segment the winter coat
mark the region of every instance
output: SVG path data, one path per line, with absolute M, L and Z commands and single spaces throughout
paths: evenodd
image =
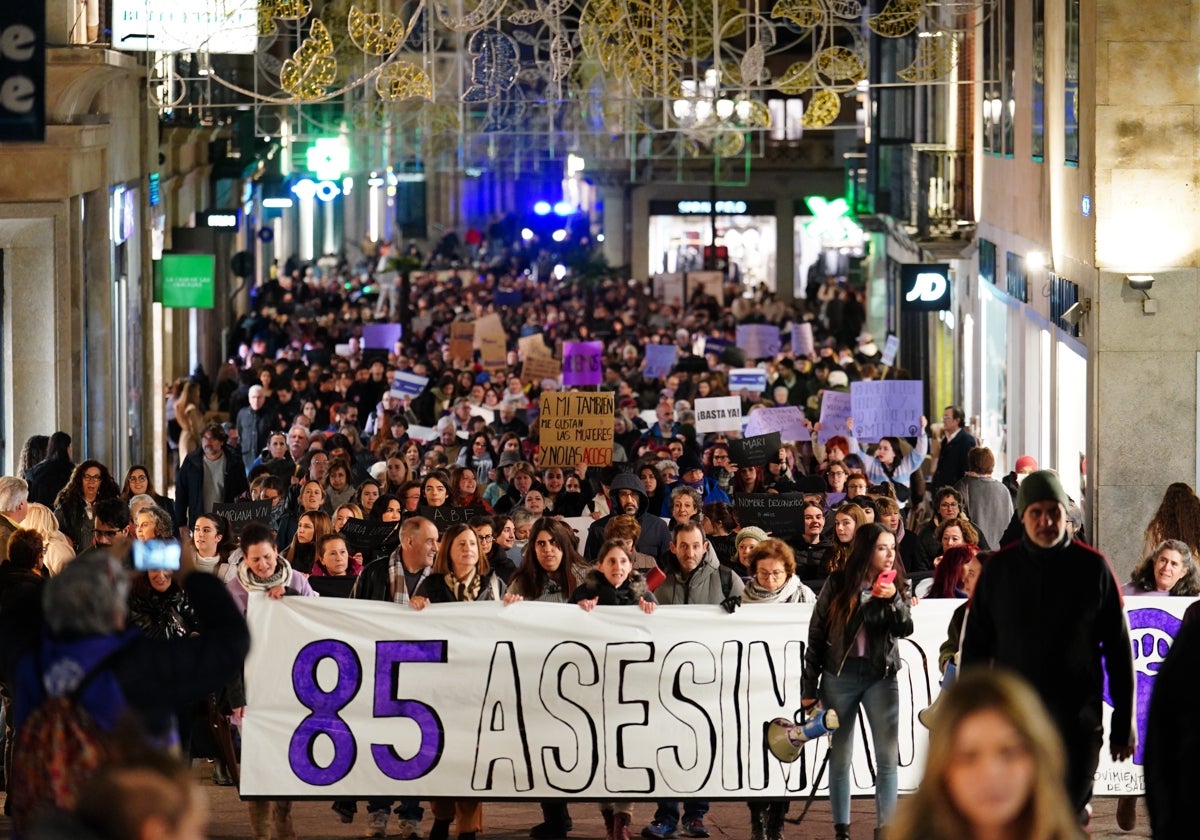
M 193 526 L 197 519 L 207 511 L 203 510 L 204 451 L 198 446 L 185 456 L 176 476 L 175 523 L 180 526 Z M 230 503 L 249 490 L 241 455 L 229 446 L 224 446 L 224 486 L 222 502 Z
M 671 535 L 662 518 L 647 511 L 649 501 L 641 480 L 632 473 L 621 473 L 614 477 L 610 486 L 610 495 L 614 503 L 620 490 L 632 490 L 639 495 L 639 505 L 637 517 L 641 531 L 636 547 L 637 551 L 652 556 L 661 562 L 670 552 Z M 594 521 L 589 527 L 585 548 L 585 558 L 596 559 L 596 555 L 603 543 L 603 533 L 608 521 L 615 514 L 611 514 Z
M 415 593 L 427 597 L 430 603 L 459 603 L 456 594 L 446 582 L 444 576 L 439 574 L 431 574 L 425 577 Z M 507 587 L 494 572 L 489 572 L 481 577 L 477 602 L 500 600 L 507 591 Z
M 1013 516 L 1014 508 L 1011 496 L 1007 488 L 1000 482 L 990 477 L 967 475 L 956 486 L 964 499 L 966 513 L 979 530 L 983 539 L 989 546 L 1001 546 L 1001 539 Z
M 659 602 L 666 605 L 703 604 L 719 604 L 727 598 L 735 596 L 740 598 L 744 589 L 744 583 L 729 569 L 720 565 L 710 546 L 700 564 L 686 578 L 675 560 L 666 574 L 666 579 L 654 590 Z
M 596 569 L 590 569 L 583 582 L 569 596 L 569 603 L 578 603 L 585 600 L 598 599 L 599 606 L 637 606 L 641 600 L 657 604 L 656 595 L 648 590 L 644 576 L 636 570 L 632 571 L 620 587 L 615 587 Z
M 820 678 L 823 673 L 839 674 L 855 643 L 859 630 L 865 628 L 867 637 L 866 660 L 872 670 L 881 678 L 895 674 L 900 666 L 900 657 L 896 640 L 911 635 L 914 629 L 910 611 L 910 602 L 899 588 L 891 599 L 869 597 L 856 608 L 843 628 L 830 627 L 830 609 L 836 592 L 841 588 L 844 572 L 832 573 L 821 590 L 809 624 L 809 639 L 805 654 L 801 694 L 804 698 L 816 698 Z

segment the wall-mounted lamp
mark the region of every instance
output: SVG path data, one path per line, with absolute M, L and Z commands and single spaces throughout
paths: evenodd
M 1141 292 L 1144 297 L 1142 304 L 1143 313 L 1152 315 L 1157 313 L 1157 301 L 1149 297 L 1148 290 L 1152 288 L 1155 280 L 1154 275 L 1148 274 L 1132 274 L 1124 276 L 1124 280 L 1131 289 Z
M 1086 298 L 1075 303 L 1064 312 L 1061 317 L 1063 321 L 1074 327 L 1078 325 L 1091 308 L 1091 298 Z
M 1026 254 L 1025 259 L 1026 268 L 1031 271 L 1040 271 L 1047 268 L 1048 262 L 1046 254 L 1040 251 L 1031 251 Z

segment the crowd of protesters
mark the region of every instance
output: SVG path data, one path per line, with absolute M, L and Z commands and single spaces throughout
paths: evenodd
M 896 640 L 912 632 L 911 610 L 926 586 L 930 598 L 984 592 L 994 613 L 965 625 L 986 627 L 989 641 L 1004 628 L 1006 606 L 997 569 L 1025 547 L 1034 553 L 1082 546 L 1079 508 L 1031 457 L 1018 458 L 1013 473 L 994 479 L 995 456 L 971 436 L 963 411 L 948 405 L 933 430 L 868 446 L 855 438 L 853 420 L 823 436 L 819 420 L 822 395 L 854 381 L 909 377 L 882 362 L 879 345 L 864 332 L 861 292 L 841 279 L 814 274 L 803 299 L 783 301 L 764 288 L 687 288 L 685 300 L 663 300 L 651 285 L 584 262 L 586 247 L 562 255 L 499 244 L 513 239 L 501 223 L 464 247 L 444 241 L 426 260 L 411 249 L 395 258 L 385 245 L 358 266 L 332 259 L 288 265 L 255 292 L 252 308 L 237 326 L 228 361 L 211 377 L 199 368 L 166 395 L 171 487 L 156 488 L 145 466 L 115 477 L 103 462 L 75 459 L 69 435 L 31 437 L 20 455 L 23 478 L 0 478 L 0 561 L 32 532 L 45 560 L 21 566 L 32 577 L 52 576 L 90 549 L 103 549 L 122 538 L 190 541 L 198 569 L 216 576 L 243 611 L 250 593 L 365 598 L 421 608 L 448 601 L 549 600 L 580 605 L 814 603 L 811 644 L 805 668 L 805 707 L 821 702 L 852 724 L 861 701 L 874 736 L 880 766 L 877 836 L 891 822 L 895 801 Z M 562 359 L 562 341 L 602 342 L 601 378 L 615 405 L 613 464 L 597 468 L 538 467 L 540 401 L 560 380 L 528 375 L 526 338 Z M 732 460 L 734 434 L 696 431 L 695 400 L 732 395 L 741 401 L 743 417 L 762 407 L 796 406 L 805 414 L 806 436 L 785 441 L 764 465 Z M 184 638 L 201 631 L 187 590 L 168 572 L 139 573 L 129 594 L 129 622 L 150 637 Z M 1193 555 L 1200 530 L 1177 534 L 1180 516 L 1162 516 L 1132 588 L 1196 595 L 1200 590 Z M 812 326 L 813 351 L 749 359 L 737 345 L 737 325 Z M 707 837 L 707 801 L 661 801 L 642 834 L 648 838 Z M 452 354 L 451 326 L 498 316 L 505 333 L 504 359 Z M 429 840 L 447 840 L 453 822 L 464 840 L 481 832 L 483 804 L 474 800 L 433 800 Z M 384 837 L 393 812 L 403 837 L 419 838 L 424 809 L 414 800 L 368 800 L 366 836 Z M 772 534 L 748 520 L 739 502 L 749 494 L 788 494 L 795 502 L 794 527 Z M 832 785 L 837 838 L 848 837 L 851 727 L 835 739 Z M 249 807 L 254 838 L 296 837 L 288 802 L 256 802 Z M 236 781 L 236 756 L 178 726 L 184 747 L 213 761 L 213 782 Z M 751 807 L 753 840 L 781 840 L 786 802 Z M 212 693 L 211 713 L 236 728 L 245 701 L 238 678 Z M 632 810 L 627 802 L 602 803 L 607 840 L 629 840 Z M 563 838 L 572 828 L 568 807 L 551 801 L 532 838 Z M 1029 700 L 1024 688 L 975 689 L 984 709 L 1010 711 Z M 749 365 L 767 372 L 765 391 L 730 390 L 728 372 Z M 1111 614 L 1102 646 L 1113 691 L 1125 688 L 1111 647 L 1122 639 Z M 667 344 L 676 350 L 670 371 L 649 375 L 646 347 Z M 1046 806 L 1084 813 L 1087 800 L 1079 784 Z M 370 326 L 399 323 L 401 335 L 386 347 L 370 347 Z M 1087 772 L 1090 741 L 1068 742 L 1073 776 Z M 1028 743 L 1053 723 L 1013 721 L 1012 740 Z M 1008 546 L 967 582 L 975 550 Z M 1042 535 L 1025 519 L 1062 509 L 1061 522 Z M 1003 662 L 1005 652 L 983 649 L 984 630 L 977 630 L 972 657 Z M 418 393 L 395 390 L 395 374 L 427 380 Z M 349 823 L 357 804 L 334 802 L 336 816 Z M 1114 736 L 1114 757 L 1124 757 L 1127 730 Z M 954 726 L 980 710 L 965 699 Z M 1101 579 L 1107 566 L 1079 547 Z M 439 529 L 439 509 L 459 512 Z

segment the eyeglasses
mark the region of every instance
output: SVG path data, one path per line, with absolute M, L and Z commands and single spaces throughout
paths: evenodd
M 102 477 L 101 474 L 85 474 L 82 476 L 82 480 L 96 482 L 100 481 Z
M 490 542 L 494 541 L 494 537 L 491 533 L 486 535 L 477 535 L 480 542 L 483 543 Z
M 761 571 L 757 572 L 756 576 L 761 578 L 770 579 L 781 579 L 787 577 L 787 572 L 782 570 L 777 571 Z

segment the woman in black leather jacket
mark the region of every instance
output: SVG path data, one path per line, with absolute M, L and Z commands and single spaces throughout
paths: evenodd
M 837 840 L 849 840 L 850 806 L 849 774 L 859 706 L 864 707 L 873 737 L 877 767 L 876 783 L 877 839 L 895 811 L 897 796 L 898 734 L 898 685 L 896 676 L 900 663 L 896 640 L 913 633 L 907 582 L 896 560 L 896 535 L 878 522 L 859 526 L 846 567 L 830 575 L 821 591 L 811 619 L 802 680 L 802 707 L 812 708 L 819 696 L 825 708 L 836 710 L 840 725 L 831 739 L 830 796 Z

